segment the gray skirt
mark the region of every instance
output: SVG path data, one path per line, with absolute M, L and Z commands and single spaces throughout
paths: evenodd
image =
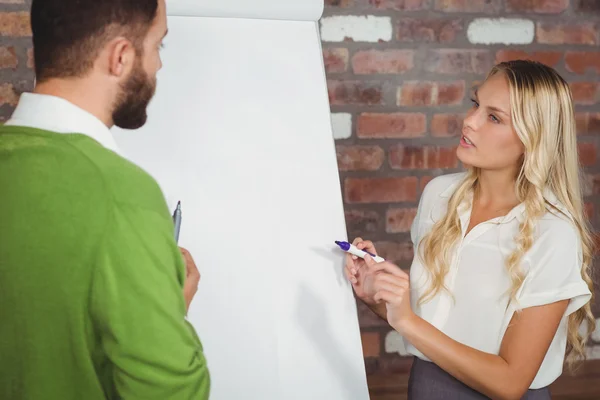
M 472 389 L 449 374 L 432 362 L 422 360 L 415 356 L 410 374 L 408 386 L 408 400 L 480 400 L 489 399 L 488 397 Z M 522 398 L 522 400 L 551 400 L 550 391 L 548 387 L 540 389 L 529 389 Z

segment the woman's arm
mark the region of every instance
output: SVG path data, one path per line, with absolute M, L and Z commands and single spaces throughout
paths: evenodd
M 424 320 L 414 315 L 399 325 L 397 329 L 408 341 L 427 357 L 447 372 L 467 385 L 494 399 L 521 399 L 535 377 L 554 336 L 568 303 L 568 299 L 552 304 L 526 309 L 519 315 L 515 314 L 503 339 L 499 356 L 477 350 L 453 340 Z
M 388 322 L 417 349 L 433 362 L 450 374 L 472 388 L 494 399 L 520 399 L 527 390 L 537 373 L 556 332 L 569 301 L 565 300 L 542 306 L 528 308 L 513 317 L 503 338 L 499 356 L 480 351 L 455 341 L 427 322 L 413 313 L 410 304 L 408 275 L 392 263 L 383 263 L 375 264 L 372 259 L 368 259 L 369 268 L 374 273 L 382 270 L 388 273 L 378 275 L 374 278 L 377 292 L 375 299 L 386 303 Z

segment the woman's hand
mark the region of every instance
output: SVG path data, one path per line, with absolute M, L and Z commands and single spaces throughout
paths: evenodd
M 373 276 L 368 271 L 367 263 L 361 258 L 348 253 L 346 256 L 345 274 L 350 281 L 357 297 L 368 305 L 374 305 L 375 303 L 374 297 L 375 293 L 372 283 Z M 352 244 L 361 250 L 377 255 L 376 249 L 371 241 L 365 241 L 361 238 L 355 238 Z
M 366 275 L 363 279 L 367 282 L 366 285 L 369 292 L 374 292 L 373 299 L 376 303 L 385 302 L 387 314 L 387 320 L 390 325 L 402 335 L 406 325 L 416 315 L 412 312 L 410 297 L 410 284 L 409 275 L 396 265 L 386 261 L 377 264 L 369 255 L 364 258 Z

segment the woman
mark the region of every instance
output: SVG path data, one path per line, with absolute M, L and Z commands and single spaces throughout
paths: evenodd
M 346 271 L 357 296 L 403 336 L 408 351 L 415 356 L 409 383 L 409 400 L 463 399 L 550 399 L 548 386 L 561 374 L 564 360 L 570 366 L 584 355 L 585 341 L 596 325 L 590 309 L 592 285 L 589 275 L 592 255 L 592 241 L 584 214 L 579 174 L 574 112 L 569 85 L 552 69 L 537 62 L 513 61 L 496 65 L 473 97 L 473 105 L 465 118 L 457 156 L 467 168 L 467 173 L 439 176 L 425 187 L 411 231 L 415 254 L 409 276 L 390 262 L 375 263 L 369 256 L 365 260 L 347 255 Z M 376 254 L 372 243 L 358 238 L 354 242 L 357 247 Z M 581 335 L 579 327 L 587 320 L 587 335 Z

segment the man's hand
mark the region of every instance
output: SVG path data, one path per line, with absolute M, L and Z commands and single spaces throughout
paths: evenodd
M 184 296 L 186 303 L 186 310 L 190 311 L 189 310 L 190 305 L 197 291 L 201 276 L 197 267 L 191 255 L 187 249 L 180 247 L 180 250 L 185 261 L 186 267 L 186 277 L 184 285 Z

